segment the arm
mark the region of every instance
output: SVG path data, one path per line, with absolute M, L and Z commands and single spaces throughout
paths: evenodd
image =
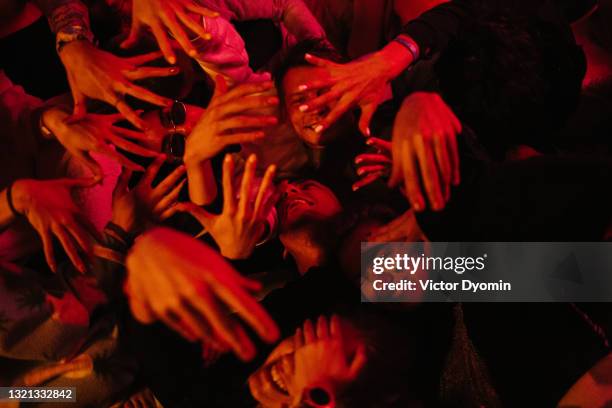
M 197 205 L 207 205 L 213 202 L 217 195 L 217 188 L 210 160 L 199 163 L 186 163 L 187 177 L 189 181 L 188 187 L 190 200 Z
M 352 58 L 357 58 L 374 51 L 378 50 L 383 39 L 384 7 L 381 7 L 379 0 L 356 0 L 353 4 L 353 23 L 348 45 L 348 55 Z
M 47 18 L 52 32 L 56 35 L 56 46 L 60 49 L 62 42 L 74 40 L 75 38 L 85 39 L 93 43 L 93 35 L 91 31 L 88 10 L 87 6 L 80 0 L 34 0 L 34 2 Z

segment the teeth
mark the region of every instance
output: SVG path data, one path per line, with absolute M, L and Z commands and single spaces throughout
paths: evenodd
M 270 371 L 272 379 L 276 386 L 282 390 L 286 392 L 288 391 L 286 386 L 279 372 L 278 373 L 278 368 L 277 364 L 275 364 L 271 367 Z

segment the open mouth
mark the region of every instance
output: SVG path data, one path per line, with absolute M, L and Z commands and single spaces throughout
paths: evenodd
M 275 363 L 270 366 L 268 370 L 268 378 L 270 383 L 280 392 L 286 395 L 289 395 L 287 385 L 284 380 L 280 372 L 279 364 Z

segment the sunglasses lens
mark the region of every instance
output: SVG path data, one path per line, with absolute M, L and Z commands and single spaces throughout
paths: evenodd
M 162 147 L 164 153 L 168 156 L 168 160 L 175 163 L 182 162 L 185 150 L 185 136 L 180 133 L 173 133 L 167 135 L 164 139 Z
M 316 387 L 309 390 L 308 395 L 310 401 L 313 407 L 327 407 L 331 401 L 331 397 L 327 390 L 320 387 Z
M 172 106 L 170 111 L 170 115 L 175 126 L 181 125 L 185 123 L 186 119 L 186 109 L 185 105 L 181 102 L 174 102 Z

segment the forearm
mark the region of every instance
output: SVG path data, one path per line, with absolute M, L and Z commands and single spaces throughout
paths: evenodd
M 79 0 L 34 0 L 35 3 L 47 18 L 52 31 L 56 34 L 63 31 L 68 28 L 78 26 L 90 31 L 89 16 L 87 6 Z
M 402 33 L 414 40 L 419 47 L 421 56 L 426 57 L 443 50 L 458 31 L 461 25 L 465 23 L 473 12 L 473 0 L 455 0 L 450 2 L 441 4 L 427 11 L 417 18 L 409 22 L 403 27 Z
M 205 162 L 190 164 L 191 163 L 186 163 L 187 174 L 190 200 L 197 205 L 207 205 L 214 201 L 217 195 L 217 188 L 210 160 L 203 161 Z
M 4 188 L 0 193 L 0 230 L 2 230 L 12 223 L 16 217 L 9 204 L 9 200 L 8 193 L 9 188 Z

